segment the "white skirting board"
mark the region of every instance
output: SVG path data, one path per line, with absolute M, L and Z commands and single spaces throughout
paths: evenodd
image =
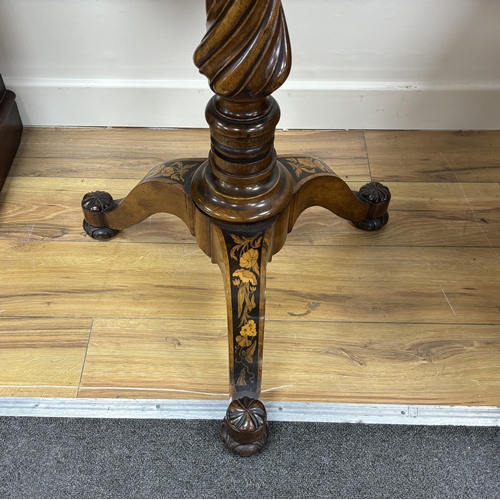
M 290 80 L 274 94 L 283 112 L 278 128 L 291 129 L 388 129 L 411 130 L 500 130 L 500 83 L 426 84 L 398 82 L 310 82 Z M 26 126 L 60 126 L 79 127 L 86 126 L 176 128 L 206 128 L 204 109 L 212 94 L 205 80 L 100 80 L 6 79 L 7 86 L 16 93 L 23 121 Z
M 270 421 L 343 423 L 419 425 L 482 426 L 496 427 L 500 425 L 500 407 L 480 407 L 386 404 L 359 404 L 284 402 L 265 402 Z M 103 418 L 160 419 L 184 419 L 221 420 L 225 414 L 229 401 L 213 400 L 162 400 L 140 399 L 113 399 L 2 397 L 0 401 L 0 416 L 27 417 Z

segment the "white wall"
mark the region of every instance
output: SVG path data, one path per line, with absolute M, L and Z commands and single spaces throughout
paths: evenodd
M 294 61 L 291 77 L 276 94 L 282 109 L 281 127 L 294 128 L 494 129 L 500 127 L 500 0 L 283 0 L 291 35 Z M 89 125 L 175 127 L 205 127 L 204 107 L 211 94 L 204 79 L 192 63 L 192 53 L 205 33 L 205 0 L 0 0 L 0 70 L 9 88 L 17 92 L 24 123 L 34 125 Z

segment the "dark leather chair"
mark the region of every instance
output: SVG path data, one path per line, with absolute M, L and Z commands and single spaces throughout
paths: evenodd
M 20 144 L 23 126 L 15 100 L 16 96 L 12 91 L 7 90 L 0 74 L 0 191 L 2 188 Z

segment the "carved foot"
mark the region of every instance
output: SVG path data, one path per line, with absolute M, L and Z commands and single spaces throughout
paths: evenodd
M 83 227 L 87 234 L 91 237 L 98 240 L 107 240 L 115 236 L 119 231 L 106 227 L 104 224 L 103 211 L 112 207 L 114 202 L 112 197 L 109 193 L 101 191 L 87 193 L 82 200 L 82 208 L 84 213 L 85 219 L 83 223 Z
M 196 169 L 204 163 L 206 159 L 181 159 L 163 163 L 152 169 L 132 190 L 125 198 L 114 200 L 109 193 L 101 191 L 87 193 L 83 198 L 82 205 L 85 221 L 83 226 L 88 235 L 99 240 L 106 240 L 112 238 L 120 231 L 128 228 L 140 222 L 157 213 L 169 213 L 177 216 L 185 222 L 193 235 L 194 233 L 194 223 L 193 214 L 195 209 L 190 194 L 191 179 Z
M 220 432 L 221 438 L 224 442 L 227 449 L 232 452 L 240 456 L 247 457 L 258 453 L 266 446 L 268 439 L 268 430 L 266 409 L 261 401 L 247 397 L 244 397 L 239 399 L 232 401 L 228 408 L 225 418 L 221 426 Z
M 375 210 L 379 206 L 387 206 L 391 198 L 391 194 L 388 188 L 380 183 L 376 182 L 370 182 L 362 187 L 358 193 L 359 198 L 370 203 Z M 389 219 L 389 215 L 387 211 L 384 214 L 378 217 L 369 218 L 359 221 L 353 222 L 354 226 L 365 231 L 375 231 L 380 229 L 386 225 Z
M 289 231 L 291 231 L 300 214 L 306 209 L 312 206 L 322 206 L 337 215 L 352 222 L 357 228 L 372 231 L 382 228 L 388 220 L 387 212 L 391 196 L 388 188 L 377 182 L 371 182 L 362 187 L 360 192 L 355 192 L 324 163 L 316 158 L 295 156 L 297 157 L 279 157 L 279 161 L 288 169 L 294 181 L 295 186 L 294 199 L 292 205 L 293 209 L 290 214 Z

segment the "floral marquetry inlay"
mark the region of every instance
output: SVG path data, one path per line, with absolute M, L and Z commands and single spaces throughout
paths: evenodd
M 144 180 L 150 180 L 154 178 L 166 178 L 181 183 L 187 182 L 187 174 L 191 172 L 194 167 L 200 166 L 200 162 L 192 161 L 174 161 L 161 164 L 151 170 Z
M 294 176 L 298 180 L 314 174 L 329 172 L 330 173 L 334 173 L 324 162 L 312 157 L 296 157 L 280 157 L 279 161 L 283 163 Z
M 263 240 L 262 232 L 252 237 L 230 234 L 233 243 L 230 250 L 229 255 L 232 262 L 231 269 L 231 278 L 233 301 L 236 313 L 233 319 L 233 323 L 235 350 L 235 362 L 238 367 L 235 385 L 242 387 L 254 382 L 256 377 L 255 370 L 258 345 L 259 321 L 259 310 L 258 305 L 259 299 L 261 249 Z

